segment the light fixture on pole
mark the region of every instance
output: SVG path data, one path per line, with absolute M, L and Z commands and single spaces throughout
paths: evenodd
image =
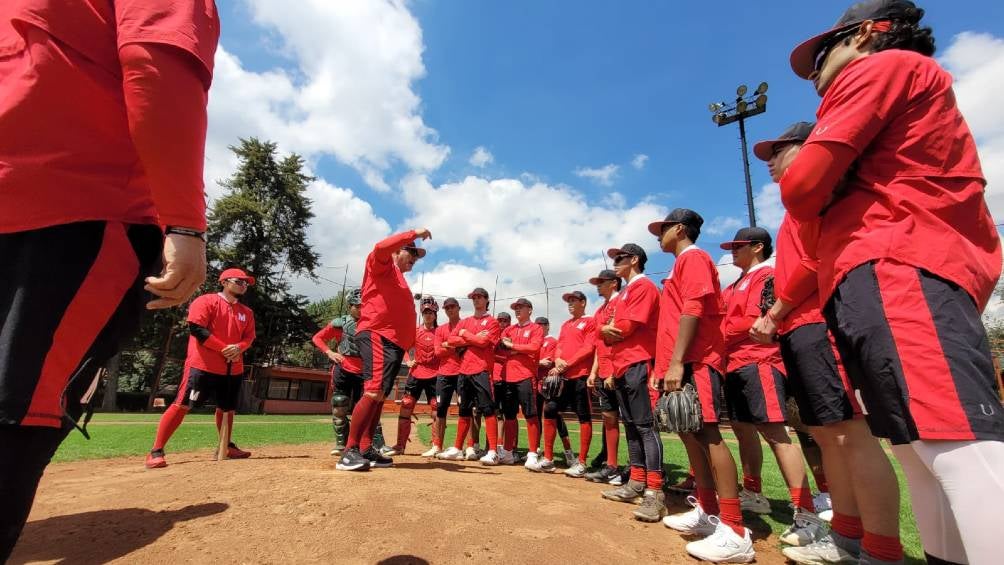
M 745 129 L 745 119 L 765 112 L 767 99 L 766 92 L 769 85 L 765 82 L 761 82 L 753 92 L 748 94 L 748 89 L 746 85 L 741 85 L 737 88 L 735 101 L 730 104 L 723 102 L 709 104 L 709 110 L 713 113 L 712 121 L 720 127 L 738 121 L 739 126 L 746 187 L 747 204 L 750 226 L 755 227 L 756 223 Z

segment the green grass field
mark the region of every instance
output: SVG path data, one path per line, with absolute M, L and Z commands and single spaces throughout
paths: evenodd
M 93 439 L 87 440 L 78 432 L 72 432 L 54 456 L 55 462 L 118 457 L 143 457 L 149 449 L 155 435 L 159 414 L 128 414 L 111 413 L 95 415 L 87 428 Z M 330 420 L 322 415 L 291 416 L 285 415 L 238 415 L 233 438 L 239 446 L 249 448 L 277 444 L 328 443 L 332 438 Z M 747 513 L 748 524 L 755 532 L 780 534 L 790 521 L 789 494 L 769 449 L 765 449 L 763 476 L 763 492 L 771 502 L 772 514 L 752 519 Z M 215 448 L 218 439 L 212 414 L 190 414 L 168 444 L 168 453 Z M 901 483 L 901 533 L 908 563 L 923 563 L 923 555 L 901 469 L 893 462 Z M 662 434 L 665 451 L 665 466 L 670 483 L 682 479 L 688 467 L 685 451 L 681 442 L 673 436 Z M 578 448 L 578 423 L 568 421 L 573 450 Z M 590 453 L 590 459 L 600 448 L 599 426 L 594 426 L 594 435 Z M 416 428 L 419 438 L 428 445 L 430 438 L 428 425 L 420 425 Z M 622 463 L 627 460 L 626 445 L 623 439 L 620 443 L 619 458 Z M 725 433 L 735 457 L 738 462 L 738 451 L 731 434 Z M 449 443 L 455 436 L 455 426 L 450 424 L 446 436 Z M 526 449 L 525 429 L 520 429 L 520 446 Z M 556 441 L 556 454 L 562 453 L 560 441 Z M 424 416 L 421 423 L 429 422 Z

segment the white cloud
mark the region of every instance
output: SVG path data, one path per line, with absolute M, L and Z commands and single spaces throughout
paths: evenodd
M 602 186 L 612 186 L 620 166 L 613 164 L 608 164 L 599 168 L 591 168 L 585 167 L 579 168 L 574 171 L 575 175 L 580 177 L 589 179 Z
M 782 222 L 785 211 L 780 197 L 779 186 L 777 183 L 769 183 L 761 188 L 754 196 L 754 205 L 756 214 L 757 226 L 776 232 Z
M 727 235 L 730 237 L 738 229 L 748 224 L 741 218 L 732 216 L 716 216 L 702 228 L 702 232 L 714 235 Z
M 483 146 L 478 146 L 474 151 L 469 159 L 469 163 L 475 167 L 484 168 L 485 166 L 494 162 L 494 155 Z
M 649 156 L 645 154 L 636 154 L 633 158 L 631 162 L 631 166 L 637 170 L 642 170 L 645 166 L 648 160 L 649 160 Z

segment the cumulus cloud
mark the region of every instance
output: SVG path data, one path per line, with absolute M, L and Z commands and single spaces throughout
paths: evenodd
M 748 224 L 743 219 L 733 216 L 716 216 L 702 227 L 702 233 L 707 233 L 713 235 L 726 235 L 730 237 L 736 230 Z
M 645 166 L 648 160 L 649 160 L 649 156 L 645 154 L 636 154 L 633 158 L 631 162 L 632 167 L 637 170 L 642 170 Z
M 620 166 L 613 164 L 608 164 L 599 168 L 594 168 L 582 167 L 575 170 L 574 174 L 579 177 L 589 179 L 602 186 L 612 186 Z
M 494 155 L 483 146 L 478 146 L 474 151 L 469 159 L 470 164 L 476 167 L 482 168 L 494 162 Z
M 756 215 L 757 225 L 765 228 L 771 231 L 775 231 L 780 227 L 785 211 L 780 197 L 779 186 L 777 183 L 769 183 L 761 188 L 754 196 L 754 204 Z

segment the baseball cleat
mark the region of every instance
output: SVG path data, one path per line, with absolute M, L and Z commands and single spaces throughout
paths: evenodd
M 805 546 L 813 543 L 825 535 L 826 531 L 823 521 L 815 514 L 800 508 L 797 508 L 794 513 L 793 524 L 786 529 L 779 537 L 780 541 L 789 545 L 796 546 Z
M 630 477 L 630 467 L 624 466 L 623 468 L 619 468 L 616 475 L 612 477 L 608 482 L 611 486 L 620 486 L 625 484 L 629 481 Z
M 430 449 L 420 455 L 423 457 L 428 457 L 432 458 L 437 456 L 441 452 L 441 448 L 439 446 L 433 445 Z
M 482 464 L 488 466 L 495 466 L 499 464 L 500 458 L 498 454 L 495 450 L 490 450 L 483 456 L 479 460 Z
M 387 457 L 392 457 L 404 454 L 405 449 L 403 447 L 399 447 L 395 446 L 390 448 L 386 450 L 381 450 L 381 454 Z
M 396 448 L 386 445 L 384 445 L 379 448 L 378 453 L 387 457 L 391 457 L 391 453 Z
M 513 452 L 500 447 L 498 451 L 499 457 L 499 463 L 503 465 L 515 465 L 515 458 Z
M 798 564 L 809 565 L 816 565 L 859 564 L 860 544 L 855 540 L 850 540 L 858 543 L 849 543 L 851 550 L 836 544 L 832 535 L 827 535 L 810 544 L 802 547 L 794 546 L 782 548 L 783 555 Z
M 633 514 L 637 520 L 645 522 L 658 522 L 666 515 L 667 511 L 665 504 L 665 494 L 660 490 L 645 489 L 641 503 L 638 508 L 634 510 Z
M 540 458 L 536 452 L 528 452 L 526 462 L 525 460 L 524 467 L 528 470 L 535 472 L 540 472 Z
M 581 478 L 585 476 L 586 472 L 586 468 L 584 464 L 578 461 L 576 461 L 574 465 L 564 471 L 565 475 L 572 478 Z
M 146 457 L 145 466 L 147 469 L 162 468 L 168 466 L 165 457 L 164 451 L 162 450 L 151 450 Z
M 603 483 L 607 483 L 615 476 L 619 477 L 619 473 L 616 467 L 604 465 L 597 471 L 585 474 L 585 479 L 591 482 Z
M 716 516 L 708 519 L 715 525 L 715 532 L 704 539 L 688 543 L 685 548 L 689 554 L 700 559 L 716 563 L 748 563 L 756 559 L 749 529 L 744 528 L 744 536 L 738 535 L 731 527 L 720 522 Z
M 627 483 L 615 489 L 604 491 L 600 494 L 604 499 L 622 502 L 633 502 L 638 498 L 642 496 L 645 489 L 645 484 L 638 481 L 629 480 Z
M 462 460 L 464 456 L 464 452 L 456 447 L 451 446 L 444 451 L 442 451 L 436 455 L 436 459 L 447 460 Z
M 757 493 L 743 488 L 739 494 L 741 511 L 752 512 L 758 514 L 769 514 L 771 510 L 769 502 L 761 493 Z
M 373 468 L 387 468 L 393 466 L 393 459 L 384 455 L 378 450 L 372 446 L 361 454 L 363 457 L 368 460 Z
M 464 453 L 463 459 L 467 461 L 476 461 L 480 459 L 479 455 L 478 450 L 473 447 L 467 447 Z
M 588 468 L 598 471 L 603 468 L 606 464 L 606 453 L 601 450 L 591 461 Z
M 556 468 L 553 461 L 549 459 L 541 457 L 539 460 L 539 472 L 546 473 L 550 473 L 555 472 Z
M 564 453 L 565 460 L 566 462 L 566 466 L 570 468 L 576 464 L 578 460 L 577 456 L 575 452 L 571 450 L 566 450 Z
M 833 514 L 831 498 L 829 493 L 823 492 L 813 496 L 813 505 L 819 518 L 827 522 L 831 522 Z
M 343 453 L 344 447 L 335 445 L 330 451 L 329 454 L 332 456 L 339 456 Z
M 696 487 L 695 479 L 692 475 L 688 475 L 684 480 L 674 485 L 666 487 L 666 490 L 678 494 L 689 495 L 693 493 Z
M 710 516 L 706 514 L 696 498 L 692 496 L 688 496 L 687 501 L 693 508 L 689 511 L 667 516 L 662 519 L 663 524 L 668 528 L 687 534 L 693 535 L 708 536 L 715 532 L 716 526 L 709 520 Z
M 227 457 L 230 459 L 243 459 L 251 457 L 251 452 L 242 450 L 236 446 L 232 441 L 228 447 L 228 452 Z
M 339 461 L 336 465 L 336 470 L 349 471 L 367 471 L 370 467 L 370 461 L 361 455 L 358 448 L 350 448 L 345 450 Z

